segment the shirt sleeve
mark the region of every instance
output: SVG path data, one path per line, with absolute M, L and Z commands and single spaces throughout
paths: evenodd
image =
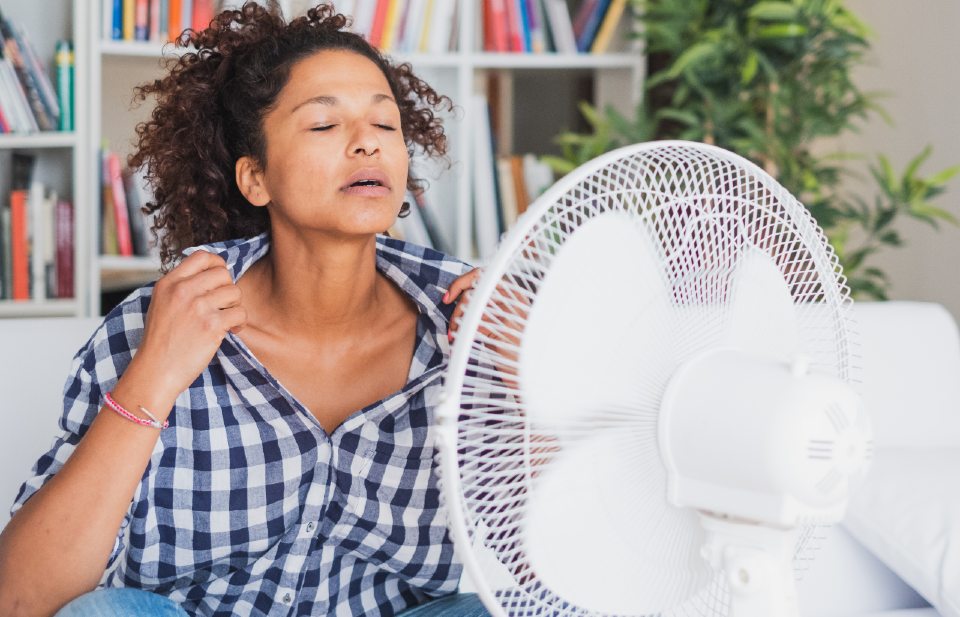
M 102 394 L 111 390 L 131 359 L 135 345 L 142 335 L 142 316 L 138 320 L 129 306 L 121 306 L 108 315 L 84 346 L 75 354 L 63 391 L 63 408 L 59 423 L 60 431 L 49 450 L 42 454 L 32 468 L 31 476 L 22 484 L 10 511 L 11 517 L 63 467 L 89 428 L 103 404 Z M 108 567 L 112 565 L 124 547 L 124 535 L 130 520 L 132 507 L 127 510 L 119 529 Z M 128 332 L 127 325 L 140 324 Z

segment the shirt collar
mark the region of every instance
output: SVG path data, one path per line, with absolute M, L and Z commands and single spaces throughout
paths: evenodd
M 445 334 L 437 337 L 439 346 L 445 349 L 447 343 L 445 333 L 451 312 L 452 306 L 442 304 L 441 299 L 448 286 L 434 277 L 422 276 L 423 266 L 428 261 L 437 262 L 437 258 L 427 259 L 420 250 L 406 250 L 415 246 L 405 242 L 377 235 L 376 266 L 378 270 L 397 285 L 415 304 L 421 314 L 429 318 L 436 331 Z M 216 254 L 223 258 L 234 280 L 238 280 L 253 264 L 269 252 L 271 242 L 269 232 L 264 232 L 256 236 L 205 244 L 187 248 L 182 251 L 185 257 L 201 249 Z M 457 260 L 443 257 L 440 261 L 446 268 L 460 274 L 469 267 Z

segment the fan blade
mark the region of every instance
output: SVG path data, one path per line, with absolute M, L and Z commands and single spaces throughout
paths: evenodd
M 670 301 L 658 267 L 660 260 L 642 220 L 621 212 L 602 213 L 584 224 L 567 241 L 552 262 L 529 313 L 521 344 L 518 374 L 522 399 L 528 416 L 535 427 L 560 430 L 579 422 L 598 422 L 603 415 L 634 417 L 643 411 L 655 418 L 662 389 L 668 379 L 672 345 Z
M 730 346 L 764 356 L 778 358 L 792 358 L 799 350 L 800 335 L 797 316 L 790 291 L 782 273 L 772 259 L 760 249 L 752 248 L 744 254 L 733 276 L 732 287 L 732 300 L 729 310 L 725 331 L 725 343 Z
M 695 595 L 712 581 L 713 571 L 699 554 L 705 536 L 694 511 L 669 507 L 665 497 L 666 488 L 655 473 L 644 470 L 637 459 L 641 451 L 656 457 L 654 448 L 645 447 L 632 435 L 612 429 L 591 436 L 561 453 L 535 482 L 523 526 L 524 545 L 532 568 L 541 583 L 562 598 L 584 609 L 610 614 L 654 614 L 677 606 Z

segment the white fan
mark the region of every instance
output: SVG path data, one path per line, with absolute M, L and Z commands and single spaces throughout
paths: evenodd
M 626 615 L 767 617 L 797 615 L 793 570 L 806 563 L 816 546 L 816 525 L 840 520 L 850 484 L 863 474 L 873 449 L 867 418 L 850 384 L 855 379 L 849 316 L 850 299 L 835 255 L 809 213 L 786 190 L 751 162 L 719 148 L 686 142 L 654 142 L 616 150 L 578 168 L 540 197 L 508 234 L 472 294 L 455 343 L 443 399 L 437 414 L 443 490 L 458 551 L 492 615 Z

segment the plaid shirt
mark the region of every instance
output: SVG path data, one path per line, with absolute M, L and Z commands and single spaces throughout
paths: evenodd
M 194 615 L 388 615 L 457 589 L 462 567 L 455 561 L 436 479 L 431 423 L 449 350 L 445 332 L 451 309 L 439 300 L 452 281 L 469 267 L 434 251 L 388 238 L 378 237 L 376 268 L 410 297 L 419 310 L 415 351 L 406 386 L 399 392 L 354 413 L 331 434 L 257 360 L 239 338 L 229 334 L 204 372 L 177 399 L 168 428 L 162 432 L 121 526 L 104 585 L 142 588 L 168 596 Z M 35 465 L 34 476 L 23 485 L 13 507 L 13 513 L 62 467 L 100 410 L 104 393 L 112 389 L 139 346 L 153 287 L 148 285 L 135 292 L 111 313 L 75 357 L 64 391 L 63 433 Z M 221 254 L 236 279 L 269 249 L 269 236 L 265 235 L 193 248 Z

